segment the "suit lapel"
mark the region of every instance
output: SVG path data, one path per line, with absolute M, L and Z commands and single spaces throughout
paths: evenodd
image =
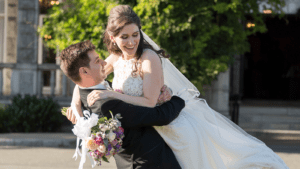
M 79 87 L 80 96 L 82 104 L 82 111 L 84 110 L 88 110 L 88 111 L 99 115 L 99 117 L 103 116 L 103 114 L 101 112 L 102 100 L 99 100 L 95 102 L 92 106 L 89 106 L 87 102 L 87 98 L 88 94 L 92 92 L 94 90 L 104 90 L 102 89 L 80 89 Z

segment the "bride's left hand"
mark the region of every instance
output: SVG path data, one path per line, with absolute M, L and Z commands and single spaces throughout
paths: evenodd
M 89 94 L 88 94 L 87 98 L 87 102 L 89 106 L 93 105 L 97 100 L 109 98 L 107 97 L 110 95 L 111 91 L 105 90 L 95 90 L 93 91 Z

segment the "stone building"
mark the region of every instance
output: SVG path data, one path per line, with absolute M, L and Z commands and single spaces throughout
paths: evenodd
M 52 61 L 47 61 L 43 45 L 41 38 L 37 34 L 37 27 L 42 25 L 44 16 L 43 10 L 39 4 L 42 0 L 0 0 L 0 33 L 1 31 L 0 40 L 0 60 L 2 65 L 1 70 L 1 77 L 0 90 L 2 95 L 1 99 L 3 103 L 8 103 L 9 97 L 16 94 L 50 95 L 50 96 L 61 99 L 60 103 L 64 104 L 70 102 L 71 91 L 74 84 L 69 81 L 62 73 L 59 69 L 58 63 L 55 59 L 54 55 Z M 53 3 L 58 3 L 61 1 L 54 0 Z M 57 53 L 52 51 L 52 55 Z

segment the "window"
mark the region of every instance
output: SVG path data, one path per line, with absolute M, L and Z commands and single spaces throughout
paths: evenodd
M 55 59 L 57 54 L 55 50 L 47 48 L 44 44 L 43 41 L 43 37 L 39 37 L 39 47 L 38 60 L 38 64 L 51 63 L 56 63 L 56 61 Z M 44 86 L 50 86 L 50 71 L 43 71 L 43 76 Z M 42 15 L 39 16 L 39 26 L 43 26 L 44 20 L 44 18 L 47 16 L 42 14 Z
M 5 26 L 5 1 L 7 0 L 0 0 L 0 61 L 2 61 L 4 56 L 4 42 L 5 36 L 4 38 L 5 34 L 4 32 Z

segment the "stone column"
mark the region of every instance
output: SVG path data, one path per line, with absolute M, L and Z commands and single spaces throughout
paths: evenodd
M 11 82 L 12 94 L 37 94 L 37 67 L 38 45 L 38 37 L 36 31 L 38 25 L 39 7 L 39 0 L 18 0 L 18 14 L 17 47 L 17 65 L 15 70 L 13 70 Z
M 56 71 L 55 90 L 55 94 L 57 95 L 61 95 L 62 93 L 62 82 L 63 72 L 59 69 L 57 70 Z M 59 57 L 60 53 L 58 48 L 57 47 L 56 54 L 56 64 L 59 65 L 60 65 L 60 61 Z
M 6 44 L 6 54 L 4 57 L 3 62 L 6 63 L 16 63 L 17 59 L 17 29 L 18 23 L 17 25 L 18 15 L 18 0 L 7 0 L 7 27 L 6 35 L 7 35 L 5 40 Z M 10 95 L 11 93 L 11 80 L 12 70 L 10 69 L 3 69 L 3 94 L 6 95 Z
M 227 72 L 223 72 L 218 75 L 217 80 L 213 81 L 212 84 L 213 85 L 204 85 L 203 87 L 205 94 L 205 96 L 202 95 L 203 98 L 207 100 L 207 102 L 211 108 L 224 115 L 229 118 L 229 88 L 230 90 L 229 83 L 229 70 L 225 71 Z

